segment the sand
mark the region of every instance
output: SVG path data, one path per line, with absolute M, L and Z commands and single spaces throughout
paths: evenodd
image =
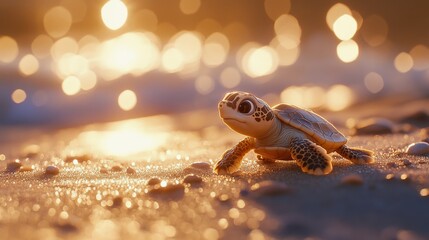
M 159 116 L 115 122 L 60 129 L 26 128 L 2 128 L 3 137 L 0 142 L 0 170 L 0 239 L 262 239 L 429 239 L 429 157 L 408 155 L 404 153 L 408 145 L 422 140 L 419 124 L 407 132 L 397 132 L 380 135 L 357 135 L 350 138 L 349 145 L 375 150 L 376 162 L 370 165 L 355 165 L 333 153 L 334 172 L 326 176 L 313 176 L 303 173 L 293 161 L 278 161 L 272 164 L 262 165 L 257 162 L 254 152 L 247 154 L 239 172 L 229 176 L 220 176 L 213 174 L 211 168 L 223 152 L 242 138 L 221 124 L 215 111 L 206 111 L 169 116 Z M 359 109 L 351 112 L 331 113 L 326 115 L 346 133 L 346 116 L 364 116 Z M 7 164 L 18 158 L 25 168 L 21 171 L 7 171 Z M 387 114 L 396 124 L 402 122 L 395 116 Z M 265 189 L 258 189 L 254 185 L 262 182 Z

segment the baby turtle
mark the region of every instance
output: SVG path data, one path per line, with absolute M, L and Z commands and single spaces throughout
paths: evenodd
M 374 162 L 372 151 L 345 146 L 347 139 L 328 121 L 314 112 L 290 105 L 284 104 L 277 105 L 272 108 L 266 103 L 252 94 L 244 92 L 229 92 L 219 103 L 218 108 L 220 116 L 225 124 L 233 130 L 247 136 L 234 147 L 224 152 L 221 160 L 217 162 L 213 172 L 220 174 L 231 173 L 237 171 L 245 154 L 253 149 L 260 161 L 271 162 L 278 160 L 295 160 L 304 172 L 316 175 L 322 175 L 330 173 L 332 169 L 331 157 L 327 153 L 335 152 L 356 164 L 364 164 Z

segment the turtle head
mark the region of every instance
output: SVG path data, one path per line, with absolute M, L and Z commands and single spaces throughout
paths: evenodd
M 219 102 L 218 106 L 219 114 L 225 124 L 233 130 L 239 133 L 256 138 L 263 135 L 271 128 L 274 121 L 275 116 L 269 105 L 252 94 L 244 92 L 231 92 L 226 94 L 224 98 Z

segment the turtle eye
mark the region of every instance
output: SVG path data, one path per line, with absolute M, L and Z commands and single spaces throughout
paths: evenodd
M 250 114 L 254 112 L 255 108 L 253 103 L 249 100 L 246 100 L 242 101 L 239 105 L 237 111 L 238 109 L 238 112 L 246 114 Z

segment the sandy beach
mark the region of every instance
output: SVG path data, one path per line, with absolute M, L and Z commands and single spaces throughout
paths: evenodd
M 242 138 L 222 124 L 215 111 L 206 111 L 167 116 L 158 116 L 55 130 L 35 130 L 3 129 L 6 137 L 1 146 L 0 179 L 0 235 L 5 239 L 229 239 L 423 239 L 429 238 L 427 224 L 429 217 L 429 156 L 415 156 L 404 153 L 408 145 L 423 140 L 422 131 L 416 126 L 407 133 L 356 135 L 350 137 L 349 145 L 374 150 L 376 162 L 370 165 L 356 165 L 333 153 L 334 172 L 326 176 L 314 176 L 303 173 L 293 161 L 280 161 L 270 164 L 258 164 L 254 152 L 247 154 L 239 172 L 224 177 L 212 173 L 212 167 L 226 149 L 232 146 Z M 353 116 L 353 109 L 347 112 L 327 114 L 327 118 L 339 123 L 339 129 L 348 134 L 344 115 Z M 19 158 L 21 164 L 20 169 L 13 169 L 10 163 Z M 60 172 L 46 172 L 47 166 L 56 166 Z M 391 120 L 399 126 L 398 120 Z

